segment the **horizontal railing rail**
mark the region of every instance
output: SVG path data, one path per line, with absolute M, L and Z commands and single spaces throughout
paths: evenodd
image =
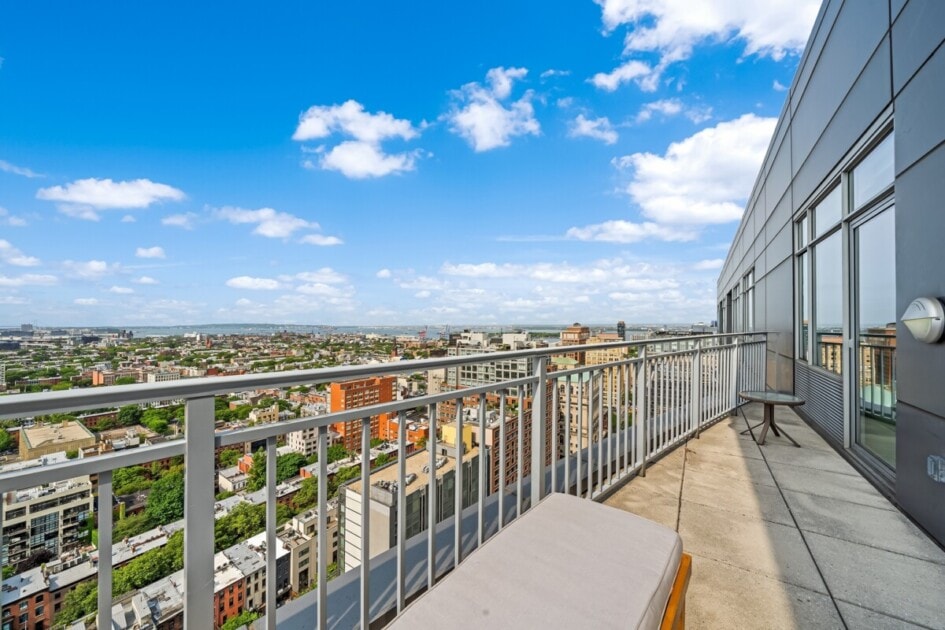
M 287 615 L 309 604 L 311 626 L 352 625 L 352 619 L 363 627 L 402 610 L 409 598 L 434 584 L 440 576 L 550 492 L 566 492 L 598 501 L 634 475 L 645 474 L 646 464 L 697 434 L 707 425 L 730 413 L 739 403 L 738 390 L 765 388 L 766 336 L 765 332 L 682 337 L 578 346 L 562 346 L 381 364 L 225 377 L 208 377 L 158 383 L 0 397 L 0 419 L 167 400 L 183 400 L 185 415 L 184 439 L 87 458 L 0 473 L 0 494 L 85 475 L 98 476 L 99 508 L 98 627 L 110 625 L 112 601 L 112 516 L 110 508 L 113 470 L 184 455 L 184 625 L 189 628 L 213 627 L 215 617 L 213 589 L 215 449 L 242 443 L 266 444 L 266 549 L 276 548 L 276 439 L 301 429 L 317 431 L 317 582 L 315 590 L 285 608 Z M 324 383 L 526 358 L 530 360 L 529 376 L 332 413 L 224 431 L 216 431 L 214 397 L 241 391 Z M 388 552 L 370 554 L 372 466 L 371 454 L 372 420 L 382 413 L 398 418 L 393 493 L 396 538 Z M 338 565 L 350 565 L 335 587 L 328 584 L 328 429 L 337 422 L 353 425 L 360 446 L 358 479 L 342 487 L 340 519 L 346 533 Z M 406 505 L 418 488 L 407 489 L 407 457 L 421 457 L 428 467 L 424 506 L 418 531 L 408 530 Z M 549 357 L 568 353 L 624 349 L 637 355 L 555 371 Z M 407 413 L 422 408 L 431 430 L 425 449 L 416 454 L 408 453 Z M 277 606 L 276 553 L 266 553 L 265 627 L 273 628 L 284 611 L 272 615 Z M 452 479 L 453 497 L 447 496 L 445 477 L 436 473 L 444 445 L 437 440 L 437 428 L 454 428 Z M 441 409 L 449 409 L 450 416 L 438 418 Z M 444 566 L 443 552 L 452 557 Z

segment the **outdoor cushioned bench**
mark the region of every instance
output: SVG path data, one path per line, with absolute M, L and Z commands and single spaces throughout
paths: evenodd
M 389 626 L 395 628 L 640 628 L 683 628 L 685 612 L 685 594 L 691 569 L 691 558 L 682 552 L 682 541 L 674 530 L 609 506 L 563 494 L 552 494 L 489 540 L 458 567 L 404 610 Z

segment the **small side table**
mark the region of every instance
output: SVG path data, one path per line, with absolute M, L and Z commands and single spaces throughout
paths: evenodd
M 763 422 L 741 432 L 741 434 L 751 433 L 753 438 L 752 428 L 763 427 L 760 437 L 756 442 L 760 445 L 764 445 L 769 427 L 779 438 L 782 432 L 797 448 L 801 446 L 786 432 L 777 426 L 774 415 L 774 406 L 779 405 L 793 407 L 805 404 L 804 400 L 792 394 L 770 391 L 739 391 L 739 397 L 749 402 L 761 402 L 764 406 L 764 417 Z M 742 410 L 742 414 L 748 424 L 747 417 Z

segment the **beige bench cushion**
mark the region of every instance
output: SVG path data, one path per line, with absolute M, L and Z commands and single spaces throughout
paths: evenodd
M 682 542 L 675 531 L 632 514 L 594 502 L 562 494 L 553 494 L 491 539 L 430 591 L 409 606 L 389 627 L 400 628 L 658 628 L 682 555 Z

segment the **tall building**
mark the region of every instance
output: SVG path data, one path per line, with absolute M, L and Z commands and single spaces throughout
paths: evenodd
M 96 436 L 81 423 L 77 421 L 65 421 L 60 423 L 42 423 L 22 428 L 19 446 L 20 459 L 25 461 L 56 453 L 70 451 L 78 451 L 96 444 Z
M 5 567 L 13 566 L 37 554 L 42 554 L 51 559 L 80 545 L 87 530 L 86 521 L 92 516 L 94 506 L 93 485 L 88 475 L 49 484 L 7 493 L 2 499 L 2 544 L 0 548 L 0 564 Z
M 425 450 L 406 457 L 406 486 L 405 490 L 406 532 L 408 538 L 426 530 L 430 506 L 429 483 L 431 474 L 436 476 L 436 521 L 440 522 L 455 513 L 455 486 L 456 452 L 454 448 L 444 450 L 436 461 L 436 470 L 429 469 L 429 455 Z M 367 542 L 371 557 L 393 547 L 397 539 L 397 493 L 398 465 L 392 464 L 379 469 L 370 476 L 369 502 L 370 508 L 370 529 Z M 346 485 L 340 493 L 340 540 L 339 553 L 343 558 L 345 572 L 360 567 L 362 545 L 365 544 L 360 519 L 363 501 L 361 483 L 359 479 Z M 463 486 L 461 490 L 464 509 L 478 500 L 478 448 L 466 452 L 463 457 Z
M 390 402 L 396 400 L 396 376 L 385 376 L 350 380 L 338 383 L 332 383 L 330 389 L 330 412 L 336 412 Z M 344 422 L 332 423 L 332 430 L 340 435 L 341 442 L 347 450 L 353 451 L 360 450 L 362 421 L 358 419 Z M 388 421 L 391 414 L 384 414 L 371 417 L 371 437 L 387 439 L 389 431 Z
M 797 394 L 807 402 L 796 410 L 869 479 L 941 543 L 945 542 L 945 403 L 941 384 L 945 379 L 943 344 L 918 341 L 900 321 L 905 311 L 917 297 L 945 298 L 945 280 L 936 270 L 945 267 L 945 216 L 940 205 L 945 195 L 945 130 L 940 113 L 945 109 L 945 14 L 938 2 L 847 2 L 827 0 L 821 9 L 718 281 L 718 318 L 721 331 L 768 330 L 767 387 Z
M 626 326 L 625 321 L 621 320 L 617 322 L 616 328 L 617 334 L 620 340 L 625 340 L 626 336 Z
M 560 338 L 559 345 L 563 346 L 586 345 L 590 336 L 590 330 L 588 326 L 583 326 L 579 323 L 575 323 L 564 330 L 560 333 Z M 580 364 L 585 362 L 585 352 L 567 352 L 565 356 L 572 358 Z
M 606 368 L 601 372 L 602 402 L 605 408 L 614 408 L 627 402 L 631 397 L 625 377 L 628 367 L 621 368 Z M 624 347 L 594 350 L 590 350 L 585 353 L 585 364 L 589 366 L 594 365 L 602 365 L 626 359 L 634 355 L 635 349 Z M 589 344 L 604 343 L 609 343 L 624 340 L 619 334 L 603 333 L 590 338 Z M 630 371 L 630 381 L 632 384 L 632 371 Z

